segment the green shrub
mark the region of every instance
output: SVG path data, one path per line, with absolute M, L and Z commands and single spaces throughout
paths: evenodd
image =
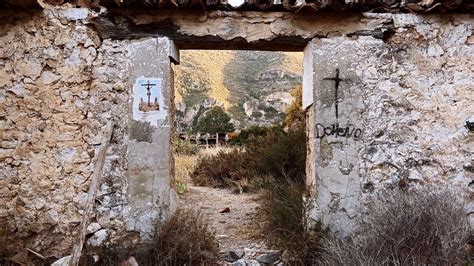
M 182 139 L 177 138 L 174 142 L 174 150 L 175 154 L 182 155 L 195 155 L 199 153 L 200 149 L 198 145 L 196 144 L 191 144 L 190 142 L 181 140 Z
M 466 261 L 466 246 L 469 235 L 469 227 L 464 209 L 464 204 L 453 191 L 423 188 L 409 191 L 396 190 L 383 193 L 368 205 L 369 209 L 360 230 L 356 235 L 344 240 L 333 237 L 325 242 L 325 252 L 320 262 L 324 264 L 339 265 L 454 265 L 461 264 Z
M 245 180 L 250 181 L 247 183 L 263 185 L 260 182 L 252 182 L 252 179 L 261 178 L 267 176 L 271 176 L 276 179 L 286 179 L 287 177 L 304 176 L 305 172 L 306 148 L 306 141 L 304 129 L 299 129 L 295 130 L 291 129 L 287 132 L 282 129 L 273 128 L 267 132 L 266 136 L 253 137 L 249 140 L 245 149 L 235 149 L 228 153 L 220 152 L 216 155 L 211 156 L 207 155 L 200 158 L 194 171 L 191 175 L 193 182 L 197 185 L 222 187 L 235 185 L 236 181 Z M 247 190 L 260 190 L 256 186 Z
M 268 133 L 269 129 L 268 127 L 252 126 L 247 129 L 241 130 L 237 137 L 229 141 L 230 144 L 239 145 L 246 145 L 250 138 L 251 139 L 259 137 L 264 137 Z
M 251 167 L 247 167 L 249 163 L 247 153 L 239 149 L 235 149 L 229 152 L 220 151 L 215 155 L 205 155 L 199 158 L 199 159 L 193 173 L 191 175 L 194 184 L 202 186 L 208 186 L 221 187 L 232 186 L 232 181 L 236 181 L 245 178 L 250 178 L 256 175 L 256 172 Z
M 204 116 L 200 118 L 196 126 L 195 130 L 196 132 L 211 133 L 211 134 L 216 133 L 232 132 L 235 130 L 234 125 L 230 122 L 231 118 L 225 111 L 222 107 L 215 106 L 205 113 Z
M 248 144 L 246 148 L 247 155 L 249 158 L 253 158 L 252 163 L 249 167 L 256 168 L 261 176 L 272 176 L 277 179 L 285 179 L 289 177 L 293 177 L 297 178 L 305 175 L 306 155 L 306 139 L 305 130 L 301 128 L 290 129 L 286 132 L 275 128 L 266 134 L 266 136 L 252 139 Z
M 176 185 L 176 192 L 179 194 L 184 194 L 187 190 L 187 184 L 183 182 L 177 182 Z

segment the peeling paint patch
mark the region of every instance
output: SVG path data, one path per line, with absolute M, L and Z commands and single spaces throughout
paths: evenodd
M 135 140 L 139 142 L 147 142 L 152 143 L 153 141 L 153 134 L 155 130 L 155 127 L 150 124 L 150 122 L 146 122 L 133 120 L 131 125 L 130 126 L 130 139 Z

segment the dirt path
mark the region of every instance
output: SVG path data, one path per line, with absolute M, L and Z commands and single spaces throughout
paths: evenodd
M 216 233 L 220 246 L 221 251 L 230 251 L 248 249 L 261 249 L 265 248 L 262 240 L 257 238 L 258 233 L 259 223 L 256 218 L 259 214 L 259 194 L 238 194 L 234 193 L 229 189 L 222 189 L 206 187 L 197 187 L 191 186 L 185 194 L 180 196 L 180 206 L 187 208 L 193 208 L 199 210 L 208 217 L 210 226 Z M 229 212 L 220 213 L 219 211 L 229 207 Z

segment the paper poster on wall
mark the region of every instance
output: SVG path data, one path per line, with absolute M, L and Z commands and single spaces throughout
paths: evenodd
M 133 87 L 133 117 L 135 120 L 148 121 L 155 125 L 157 120 L 166 118 L 166 112 L 164 104 L 163 93 L 162 79 L 158 78 L 151 78 L 141 77 L 136 79 L 136 81 Z

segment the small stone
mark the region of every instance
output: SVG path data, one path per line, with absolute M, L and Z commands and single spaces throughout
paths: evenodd
M 42 198 L 37 198 L 33 203 L 33 205 L 36 210 L 40 210 L 44 208 L 46 204 L 46 201 Z
M 470 45 L 474 44 L 474 35 L 472 35 L 468 37 L 466 41 L 466 43 Z
M 60 220 L 59 213 L 55 210 L 52 209 L 48 211 L 47 210 L 46 215 L 47 219 L 50 224 L 58 224 L 58 223 Z
M 408 179 L 413 180 L 423 180 L 423 176 L 422 175 L 418 170 L 414 169 L 409 172 L 409 174 Z
M 80 192 L 82 193 L 78 193 L 75 197 L 74 195 L 73 202 L 77 204 L 81 207 L 81 208 L 85 206 L 86 203 L 88 198 L 88 194 L 84 192 Z
M 33 79 L 39 76 L 40 75 L 43 68 L 44 67 L 40 64 L 33 61 L 28 61 L 24 62 L 20 62 L 15 70 L 21 75 L 32 78 Z
M 469 172 L 474 172 L 474 162 L 471 161 L 471 162 L 466 163 L 463 165 L 463 169 Z
M 87 227 L 86 232 L 87 234 L 91 234 L 96 232 L 100 230 L 102 228 L 100 224 L 98 223 L 92 223 Z
M 229 252 L 221 252 L 220 256 L 220 260 L 227 262 L 230 262 L 231 263 L 236 261 L 238 259 L 233 259 Z
M 226 213 L 230 212 L 230 208 L 229 207 L 225 207 L 227 208 L 224 208 L 218 211 L 220 213 Z
M 53 73 L 54 72 L 48 71 L 46 71 L 42 73 L 41 77 L 43 84 L 48 85 L 53 83 L 59 80 L 60 78 L 60 76 Z
M 27 89 L 26 91 L 23 84 L 16 84 L 11 88 L 6 90 L 14 94 L 18 97 L 22 98 L 26 96 L 28 92 Z
M 430 56 L 438 57 L 444 54 L 444 51 L 440 45 L 434 44 L 432 45 L 430 45 L 427 50 L 427 55 Z
M 125 261 L 121 263 L 121 266 L 137 266 L 139 265 L 136 259 L 133 256 L 129 258 Z
M 42 122 L 42 123 L 38 125 L 38 130 L 43 131 L 44 131 L 44 130 L 47 126 L 46 122 Z
M 240 259 L 245 255 L 244 251 L 229 251 L 229 256 L 234 260 L 232 261 L 236 261 Z
M 51 264 L 51 266 L 68 266 L 69 264 L 70 259 L 71 261 L 71 256 L 68 256 L 64 257 L 58 260 Z
M 7 149 L 15 149 L 17 147 L 18 143 L 18 141 L 4 141 L 0 142 L 0 148 Z
M 6 209 L 0 209 L 0 218 L 3 218 L 8 216 L 8 210 Z
M 11 75 L 4 70 L 2 69 L 0 69 L 0 87 L 9 86 L 11 83 L 12 78 Z
M 60 96 L 63 101 L 66 101 L 67 99 L 71 94 L 71 92 L 66 90 L 62 90 L 64 91 L 60 91 Z
M 6 149 L 0 148 L 0 161 L 2 161 L 8 158 L 12 158 L 13 156 L 13 152 L 14 154 L 15 149 Z
M 107 239 L 109 234 L 107 229 L 102 229 L 98 231 L 95 234 L 87 240 L 87 244 L 91 246 L 96 247 L 103 245 L 106 240 Z
M 246 263 L 244 259 L 241 259 L 232 263 L 232 266 L 246 266 Z
M 87 8 L 69 8 L 67 9 L 59 10 L 58 12 L 60 15 L 68 20 L 76 21 L 77 20 L 83 20 L 88 18 L 89 12 Z
M 43 54 L 48 57 L 45 58 L 54 58 L 60 54 L 61 50 L 57 48 L 51 47 L 49 47 L 43 51 Z
M 280 259 L 280 254 L 275 252 L 271 253 L 268 253 L 262 254 L 256 257 L 256 260 L 260 262 L 261 263 L 269 264 L 273 264 L 279 261 Z
M 246 266 L 258 266 L 262 265 L 262 264 L 255 260 L 247 260 L 246 262 Z

